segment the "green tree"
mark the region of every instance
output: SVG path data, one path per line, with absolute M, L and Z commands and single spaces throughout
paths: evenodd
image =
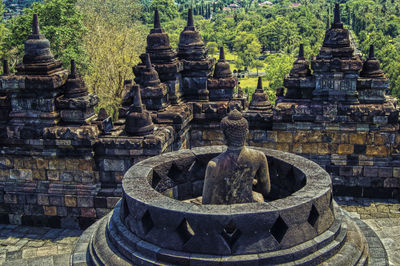
M 170 22 L 174 20 L 175 18 L 179 17 L 178 8 L 174 1 L 172 0 L 152 0 L 150 5 L 148 7 L 147 12 L 142 13 L 142 18 L 145 23 L 149 24 L 153 23 L 153 18 L 154 10 L 157 9 L 159 10 L 160 18 L 161 22 Z
M 84 18 L 84 25 L 88 29 L 83 38 L 84 47 L 90 62 L 88 72 L 84 77 L 86 84 L 91 92 L 95 93 L 99 97 L 100 101 L 99 107 L 104 108 L 116 119 L 124 91 L 124 80 L 131 80 L 133 76 L 131 67 L 137 64 L 139 60 L 139 55 L 144 52 L 146 35 L 148 32 L 139 21 L 134 21 L 134 18 L 140 16 L 141 9 L 139 5 L 132 5 L 130 9 L 126 9 L 126 4 L 133 1 L 127 0 L 79 0 L 78 4 Z M 112 4 L 113 9 L 108 8 L 107 5 L 101 5 L 105 2 Z M 111 19 L 116 16 L 118 17 L 117 21 Z
M 292 67 L 295 60 L 294 56 L 292 54 L 282 53 L 279 53 L 268 56 L 266 60 L 265 59 L 266 66 L 265 70 L 266 74 L 265 78 L 269 81 L 270 88 L 274 91 L 278 88 L 283 87 L 283 82 L 284 78 L 290 71 Z
M 237 67 L 247 67 L 251 66 L 256 58 L 260 53 L 261 49 L 261 45 L 257 38 L 254 34 L 244 32 L 239 32 L 234 40 L 234 51 L 236 51 L 238 55 L 238 59 L 236 63 Z
M 215 42 L 208 42 L 206 46 L 208 48 L 209 52 L 209 54 L 213 56 L 217 54 L 218 52 L 218 44 Z
M 5 49 L 8 56 L 14 65 L 21 60 L 24 53 L 24 42 L 31 33 L 32 29 L 31 23 L 33 14 L 37 13 L 39 17 L 41 32 L 50 40 L 52 53 L 64 63 L 68 66 L 71 59 L 75 59 L 79 64 L 85 64 L 86 58 L 82 43 L 82 38 L 85 31 L 82 22 L 82 18 L 75 5 L 77 0 L 46 0 L 42 3 L 33 3 L 31 8 L 25 9 L 23 14 L 12 19 L 7 22 L 7 26 L 9 33 L 6 38 L 6 42 Z
M 257 75 L 259 75 L 259 69 L 262 69 L 264 66 L 264 62 L 260 60 L 256 60 L 252 63 L 254 64 L 251 66 L 257 69 Z
M 281 16 L 277 16 L 276 19 L 266 24 L 260 28 L 259 33 L 259 38 L 264 50 L 277 51 L 290 51 L 297 45 L 299 41 L 299 37 L 298 30 L 296 24 L 290 21 L 286 18 Z
M 5 26 L 5 24 L 2 19 L 0 22 L 0 59 L 4 57 L 5 57 L 5 45 L 7 34 L 7 30 Z M 4 7 L 2 3 L 0 3 L 0 17 L 4 16 L 3 15 L 4 9 L 3 9 Z

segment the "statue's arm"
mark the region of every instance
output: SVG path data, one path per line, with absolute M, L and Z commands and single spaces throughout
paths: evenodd
M 202 203 L 205 204 L 210 204 L 212 199 L 212 194 L 213 196 L 216 181 L 215 178 L 216 163 L 212 161 L 210 161 L 207 166 L 206 170 L 204 183 L 202 197 Z
M 265 154 L 261 154 L 260 159 L 260 166 L 258 171 L 257 172 L 257 178 L 258 182 L 257 183 L 259 190 L 265 198 L 270 192 L 271 188 L 271 187 L 268 164 Z

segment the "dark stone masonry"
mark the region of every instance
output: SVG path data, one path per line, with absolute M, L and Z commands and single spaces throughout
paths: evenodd
M 94 111 L 98 102 L 97 96 L 89 94 L 73 63 L 71 71 L 64 69 L 51 53 L 49 41 L 40 32 L 38 18 L 34 15 L 32 32 L 25 44 L 25 55 L 15 74 L 9 73 L 7 60 L 2 63 L 4 71 L 0 78 L 0 222 L 5 223 L 83 229 L 110 212 L 123 195 L 121 182 L 124 175 L 131 166 L 145 159 L 168 152 L 203 146 L 223 144 L 223 134 L 219 127 L 221 119 L 234 109 L 240 110 L 249 123 L 248 145 L 295 153 L 315 162 L 331 175 L 334 195 L 344 196 L 400 199 L 400 150 L 399 109 L 396 99 L 385 93 L 389 83 L 374 55 L 373 46 L 367 59 L 363 61 L 350 44 L 349 33 L 340 21 L 340 11 L 336 10 L 334 23 L 327 31 L 323 45 L 318 55 L 308 62 L 302 48 L 290 74 L 285 79 L 286 94 L 279 90 L 277 103 L 272 106 L 260 82 L 250 104 L 243 91 L 233 92 L 238 82 L 232 75 L 222 49 L 218 62 L 209 56 L 199 33 L 194 26 L 192 14 L 189 10 L 187 25 L 181 33 L 178 51 L 171 49 L 168 36 L 162 29 L 156 10 L 154 26 L 147 39 L 146 53 L 141 55 L 142 63 L 134 67 L 135 82 L 125 81 L 126 94 L 120 108 L 119 119 L 113 123 L 103 109 L 97 115 Z M 187 165 L 183 162 L 176 162 L 165 176 L 181 173 Z M 171 180 L 158 176 L 169 188 Z M 200 160 L 196 167 L 205 167 L 208 163 Z M 201 191 L 198 183 L 192 187 Z M 186 191 L 183 186 L 176 191 Z

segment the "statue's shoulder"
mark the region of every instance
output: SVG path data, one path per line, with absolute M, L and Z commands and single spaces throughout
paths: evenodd
M 221 155 L 222 154 L 218 155 L 219 156 L 215 157 L 208 162 L 207 167 L 210 168 L 215 168 L 217 165 L 220 159 Z
M 267 161 L 266 155 L 261 151 L 249 148 L 247 148 L 248 152 L 248 158 L 255 163 L 258 163 L 265 164 Z
M 258 158 L 266 157 L 264 153 L 264 152 L 250 148 L 247 148 L 248 152 L 252 154 L 252 155 L 257 157 Z

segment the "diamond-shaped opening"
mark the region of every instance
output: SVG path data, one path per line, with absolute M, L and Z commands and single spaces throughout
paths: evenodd
M 184 244 L 188 241 L 191 240 L 189 239 L 195 235 L 194 231 L 186 219 L 184 218 L 176 230 L 179 236 L 183 242 Z
M 285 235 L 288 229 L 288 227 L 284 220 L 279 216 L 270 230 L 271 235 L 276 239 L 278 243 L 280 243 Z
M 155 188 L 156 188 L 159 183 L 161 180 L 161 178 L 159 174 L 155 171 L 153 171 L 153 176 L 151 182 L 152 187 Z
M 129 214 L 129 210 L 127 202 L 125 198 L 123 198 L 122 201 L 123 206 L 122 207 L 123 210 L 122 217 L 121 217 L 123 222 L 124 222 L 126 218 L 127 218 Z
M 319 217 L 319 213 L 315 206 L 313 204 L 308 218 L 308 222 L 313 228 L 316 223 Z
M 154 223 L 153 222 L 150 214 L 148 210 L 146 210 L 146 211 L 142 217 L 141 220 L 143 229 L 145 234 L 146 234 L 154 227 Z
M 241 233 L 242 232 L 238 229 L 233 221 L 230 221 L 224 228 L 222 232 L 222 235 L 225 240 L 231 248 L 239 237 L 240 237 Z

